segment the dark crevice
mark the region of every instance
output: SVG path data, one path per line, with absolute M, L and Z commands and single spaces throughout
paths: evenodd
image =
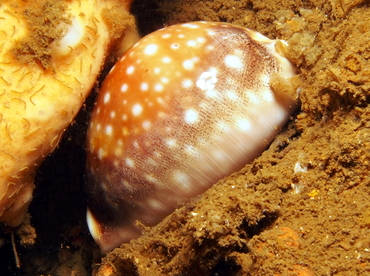
M 245 238 L 250 239 L 254 236 L 259 234 L 267 229 L 269 229 L 274 223 L 278 217 L 278 213 L 268 213 L 267 215 L 266 213 L 264 218 L 258 221 L 258 224 L 250 225 L 249 224 L 247 220 L 243 222 L 239 228 L 243 232 L 244 232 L 246 236 Z
M 159 6 L 156 1 L 152 0 L 135 0 L 131 6 L 131 13 L 135 16 L 139 31 L 140 35 L 143 36 L 163 27 L 165 22 L 165 14 L 160 10 Z
M 225 259 L 227 260 L 222 260 L 216 265 L 212 271 L 211 275 L 214 276 L 230 276 L 239 275 L 241 268 L 239 265 L 237 265 L 233 259 Z

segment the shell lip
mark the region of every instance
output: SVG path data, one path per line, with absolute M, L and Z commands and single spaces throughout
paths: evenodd
M 115 248 L 122 243 L 126 243 L 133 239 L 137 238 L 142 235 L 141 229 L 137 226 L 132 224 L 128 225 L 118 226 L 107 226 L 99 222 L 89 208 L 87 208 L 86 217 L 87 222 L 89 230 L 96 243 L 98 244 L 102 253 L 107 253 Z

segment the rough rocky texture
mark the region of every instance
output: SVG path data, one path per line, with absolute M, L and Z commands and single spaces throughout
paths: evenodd
M 196 5 L 188 1 L 178 1 L 170 6 L 176 13 L 169 13 L 168 23 L 192 20 L 206 20 L 225 21 L 256 29 L 268 36 L 286 39 L 291 47 L 286 54 L 297 67 L 302 80 L 301 109 L 269 148 L 262 156 L 238 172 L 218 183 L 197 201 L 178 210 L 156 227 L 146 230 L 144 236 L 115 250 L 104 259 L 98 275 L 364 275 L 369 273 L 369 216 L 370 212 L 368 198 L 370 183 L 368 179 L 370 134 L 369 128 L 370 34 L 369 20 L 370 9 L 367 3 L 339 1 L 326 2 L 274 1 L 197 1 Z

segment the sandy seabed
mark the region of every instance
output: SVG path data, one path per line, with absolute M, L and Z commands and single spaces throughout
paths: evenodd
M 291 0 L 210 0 L 206 1 L 188 0 L 137 0 L 132 7 L 142 34 L 148 33 L 166 25 L 197 20 L 229 22 L 256 30 L 270 38 L 286 39 L 290 46 L 287 56 L 295 65 L 302 81 L 300 108 L 266 151 L 252 163 L 217 183 L 202 196 L 177 210 L 156 227 L 146 229 L 142 237 L 116 249 L 103 258 L 88 232 L 85 222 L 84 165 L 84 138 L 86 122 L 93 98 L 89 99 L 66 134 L 58 149 L 45 161 L 38 171 L 34 200 L 30 207 L 30 222 L 24 224 L 15 234 L 15 243 L 20 261 L 20 269 L 16 266 L 10 236 L 4 228 L 2 235 L 0 275 L 249 275 L 370 275 L 370 106 L 370 2 L 358 0 L 313 0 L 309 1 Z

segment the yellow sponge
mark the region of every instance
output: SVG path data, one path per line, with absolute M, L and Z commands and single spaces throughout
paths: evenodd
M 72 121 L 93 86 L 107 56 L 112 47 L 121 40 L 125 33 L 135 30 L 134 18 L 127 12 L 132 1 L 107 0 L 62 1 L 54 0 L 28 1 L 6 0 L 0 4 L 0 222 L 12 226 L 18 226 L 23 220 L 32 196 L 36 168 L 42 161 L 57 145 L 65 129 Z

